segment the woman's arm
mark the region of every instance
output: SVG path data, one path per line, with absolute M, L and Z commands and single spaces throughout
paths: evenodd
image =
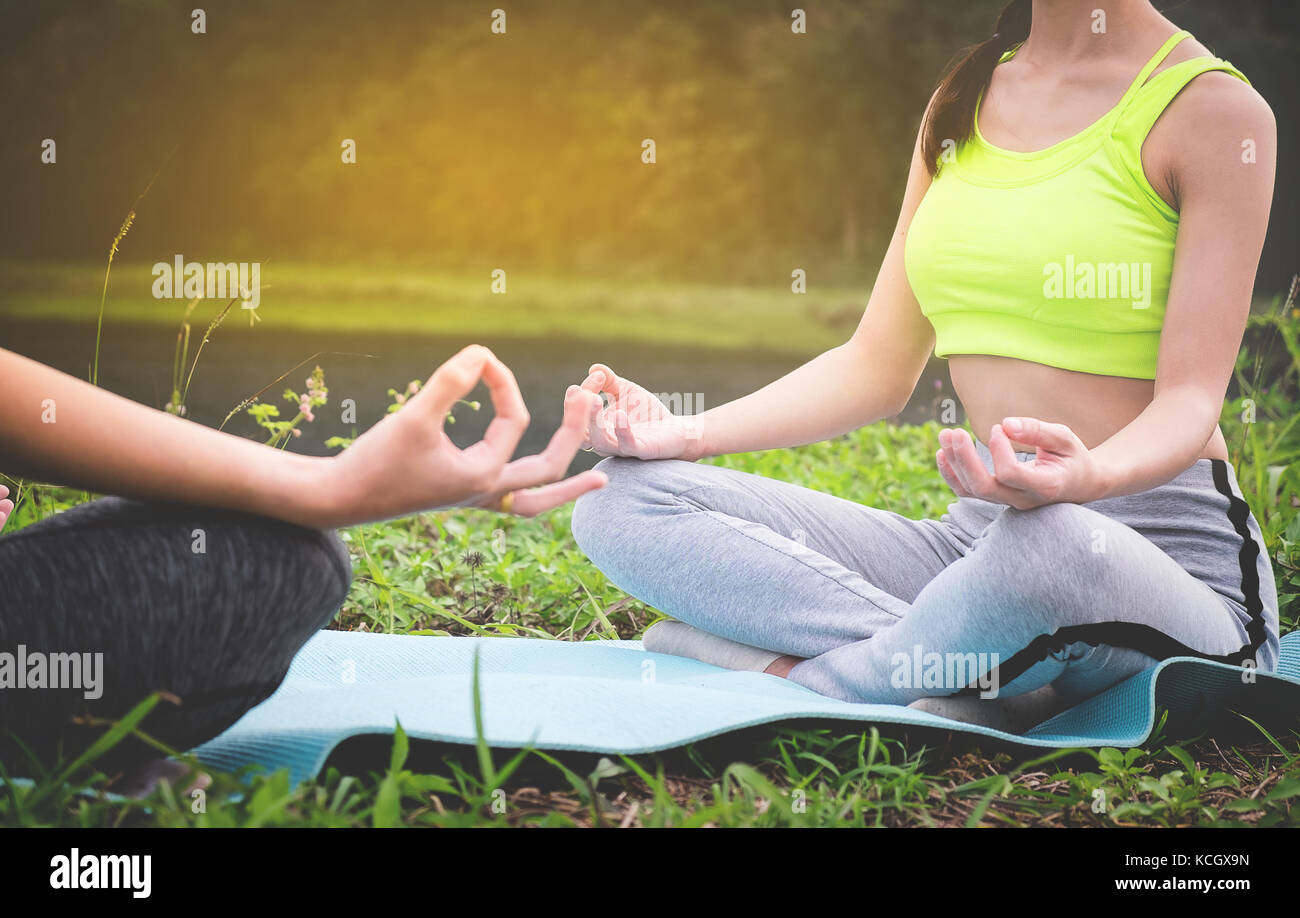
M 502 494 L 516 492 L 514 510 L 524 515 L 541 512 L 604 484 L 604 475 L 590 472 L 534 491 L 519 490 L 561 478 L 584 436 L 585 416 L 581 399 L 567 399 L 564 423 L 544 453 L 509 461 L 529 419 L 512 374 L 487 348 L 471 345 L 443 364 L 400 412 L 388 415 L 339 456 L 321 458 L 300 456 L 217 431 L 141 405 L 13 353 L 0 349 L 0 467 L 12 473 L 118 495 L 239 510 L 313 527 L 336 527 L 471 501 L 493 504 Z M 465 450 L 456 449 L 442 430 L 446 412 L 482 378 L 489 388 L 496 413 L 482 441 Z
M 589 393 L 605 392 L 612 398 L 609 410 L 603 409 L 598 396 L 588 395 L 591 414 L 588 443 L 602 455 L 696 459 L 706 456 L 796 446 L 828 439 L 902 411 L 924 369 L 933 346 L 933 328 L 921 312 L 904 271 L 904 243 L 912 217 L 931 181 L 922 159 L 918 137 L 898 222 L 859 326 L 849 341 L 824 353 L 758 391 L 690 418 L 674 418 L 650 393 L 601 364 L 595 365 L 581 388 Z
M 1214 72 L 1202 75 L 1179 94 L 1152 131 L 1146 146 L 1154 169 L 1166 169 L 1180 216 L 1171 286 L 1159 351 L 1154 399 L 1138 417 L 1091 452 L 1101 469 L 1102 496 L 1136 493 L 1167 482 L 1197 459 L 1218 427 L 1227 388 L 1241 344 L 1270 213 L 1277 151 L 1275 122 L 1269 106 L 1252 88 L 1229 74 Z M 1254 157 L 1243 157 L 1244 141 L 1251 141 Z
M 1067 426 L 1028 418 L 1009 418 L 992 428 L 988 445 L 996 466 L 992 476 L 983 468 L 965 431 L 943 431 L 937 461 L 946 480 L 960 496 L 976 496 L 1023 508 L 1062 501 L 1079 503 L 1143 491 L 1166 483 L 1193 463 L 1215 433 L 1248 316 L 1256 271 L 1267 227 L 1276 161 L 1276 128 L 1271 109 L 1255 91 L 1231 75 L 1213 72 L 1200 76 L 1183 90 L 1157 122 L 1143 149 L 1144 168 L 1156 187 L 1165 186 L 1180 214 L 1173 273 L 1160 344 L 1153 400 L 1135 419 L 1090 451 Z M 1034 463 L 1017 463 L 1010 444 L 1012 440 L 1040 449 Z M 1243 158 L 1246 140 L 1255 155 Z

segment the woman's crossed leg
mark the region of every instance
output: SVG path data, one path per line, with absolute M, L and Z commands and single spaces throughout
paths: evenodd
M 1225 599 L 1133 528 L 1096 510 L 1071 503 L 1019 510 L 966 498 L 938 520 L 916 520 L 771 479 L 695 463 L 618 458 L 601 463 L 611 485 L 578 501 L 572 524 L 577 542 L 616 585 L 683 622 L 737 642 L 801 659 L 787 677 L 820 693 L 848 701 L 905 704 L 927 697 L 961 694 L 1011 697 L 1051 683 L 1066 700 L 1087 697 L 1147 667 L 1161 657 L 1185 653 L 1229 659 L 1241 654 L 1251 640 Z

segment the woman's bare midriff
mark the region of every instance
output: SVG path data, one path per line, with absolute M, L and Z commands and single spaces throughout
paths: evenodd
M 1057 368 L 1014 358 L 985 355 L 951 355 L 948 370 L 976 437 L 987 444 L 992 426 L 1007 417 L 1031 417 L 1068 426 L 1089 449 L 1098 446 L 1136 418 L 1153 399 L 1154 381 L 1091 374 Z M 1228 452 L 1222 431 L 1217 427 L 1197 458 L 1228 459 Z M 1033 451 L 1030 446 L 1012 441 L 1015 449 Z

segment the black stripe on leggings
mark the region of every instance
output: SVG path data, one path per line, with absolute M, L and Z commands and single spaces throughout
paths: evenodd
M 1250 533 L 1249 526 L 1250 511 L 1247 502 L 1234 494 L 1230 486 L 1226 460 L 1211 459 L 1216 490 L 1229 499 L 1228 517 L 1243 541 L 1239 556 L 1242 579 L 1242 591 L 1246 608 L 1250 617 L 1246 628 L 1250 641 L 1250 650 L 1252 657 L 1266 641 L 1266 625 L 1263 614 L 1263 604 L 1260 592 L 1260 581 L 1257 564 L 1261 549 Z
M 1249 505 L 1231 491 L 1225 460 L 1212 459 L 1213 478 L 1217 490 L 1229 500 L 1228 518 L 1243 541 L 1239 556 L 1245 605 L 1250 617 L 1246 627 L 1249 643 L 1231 654 L 1214 655 L 1192 649 L 1159 630 L 1145 624 L 1117 621 L 1064 627 L 1050 635 L 1041 635 L 992 672 L 998 686 L 1008 685 L 1046 657 L 1070 643 L 1105 644 L 1130 648 L 1159 660 L 1175 656 L 1190 656 L 1236 666 L 1254 658 L 1267 637 L 1257 564 L 1260 548 L 1249 532 Z M 977 681 L 953 694 L 959 696 L 976 695 L 983 691 Z

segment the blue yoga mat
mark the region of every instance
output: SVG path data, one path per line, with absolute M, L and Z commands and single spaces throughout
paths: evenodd
M 1228 709 L 1256 715 L 1300 709 L 1300 631 L 1283 637 L 1278 671 L 1244 683 L 1240 668 L 1189 658 L 1171 658 L 1019 735 L 954 721 L 898 705 L 842 703 L 770 674 L 731 671 L 685 658 L 645 652 L 638 641 L 570 642 L 536 639 L 399 636 L 326 631 L 317 635 L 300 650 L 279 690 L 222 735 L 195 750 L 199 759 L 210 766 L 231 771 L 250 764 L 272 771 L 287 768 L 294 783 L 316 775 L 333 749 L 350 736 L 391 733 L 397 720 L 412 738 L 474 744 L 472 677 L 474 653 L 480 654 L 480 693 L 485 738 L 492 746 L 632 754 L 659 751 L 758 724 L 813 718 L 937 728 L 987 736 L 1032 747 L 1137 746 L 1148 739 L 1161 709 L 1170 711 L 1166 732 L 1202 733 L 1211 713 Z

